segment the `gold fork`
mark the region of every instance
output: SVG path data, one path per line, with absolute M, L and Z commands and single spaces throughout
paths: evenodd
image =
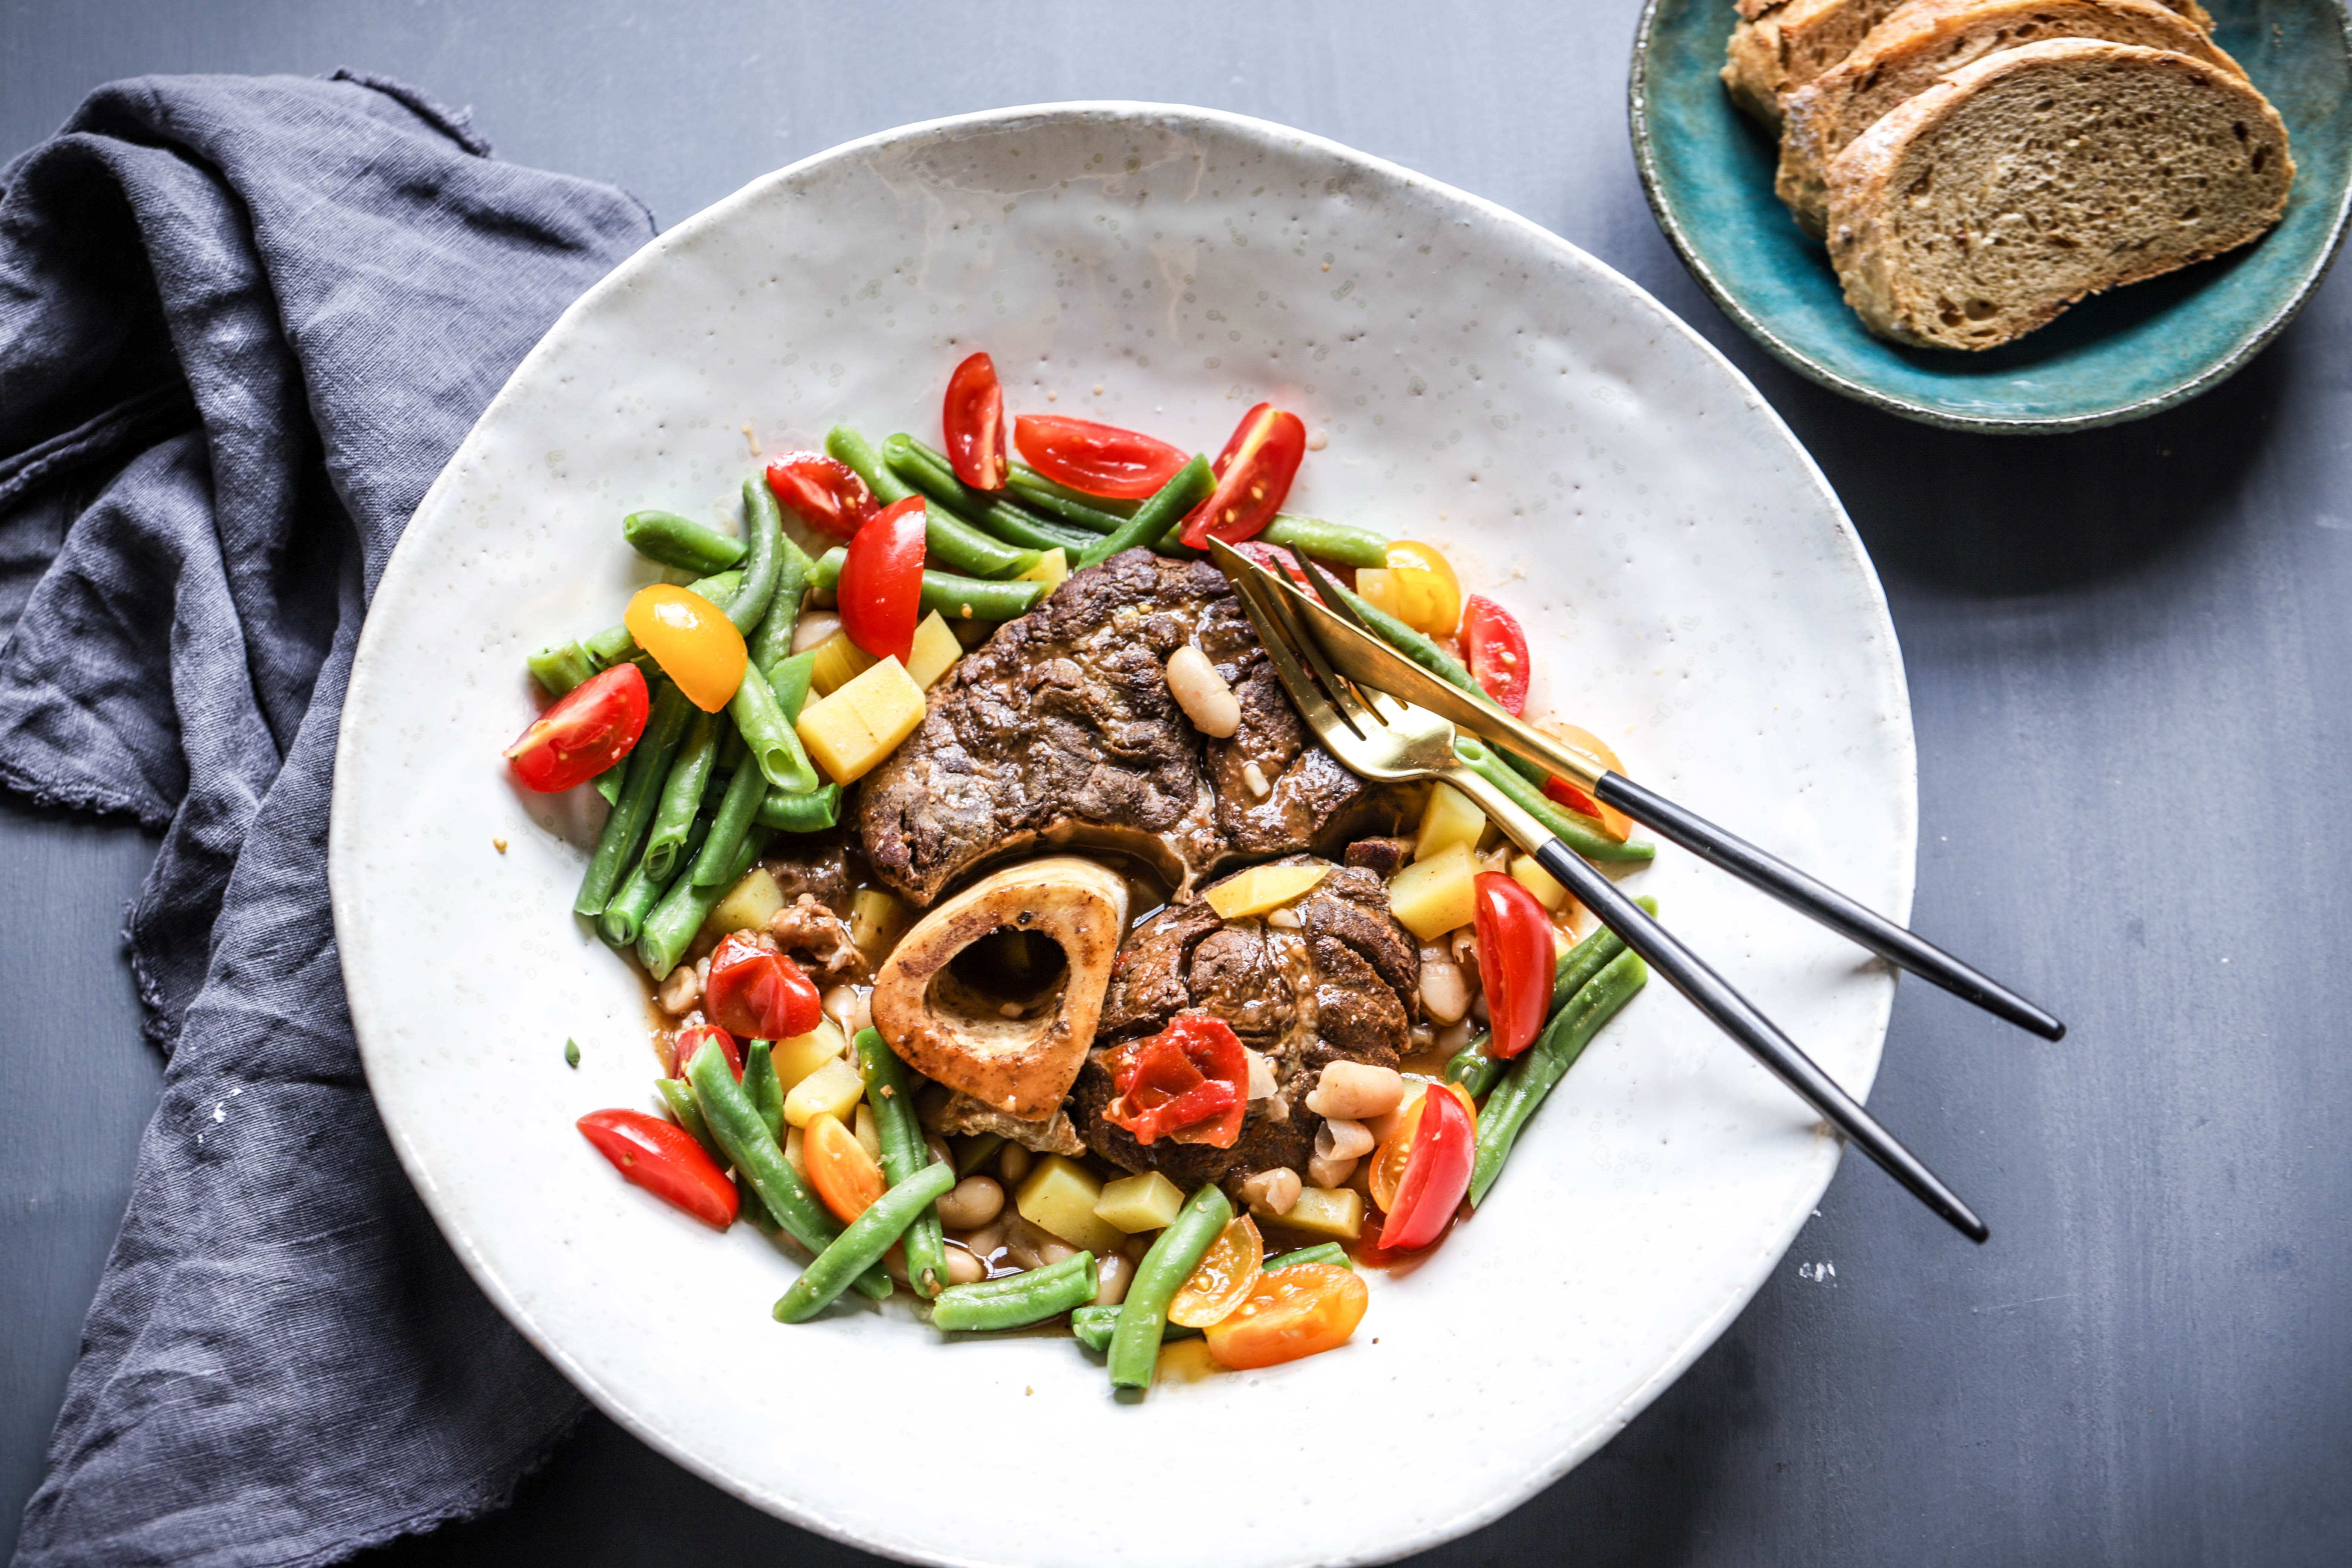
M 1355 773 L 1375 781 L 1441 781 L 1474 800 L 1506 834 L 1692 1003 L 1911 1193 L 1970 1239 L 1982 1243 L 1990 1230 L 1968 1206 L 1737 990 L 1495 784 L 1457 757 L 1452 721 L 1376 689 L 1349 682 L 1332 668 L 1293 601 L 1297 589 L 1217 541 L 1211 541 L 1212 556 L 1234 584 L 1290 700 L 1325 747 Z

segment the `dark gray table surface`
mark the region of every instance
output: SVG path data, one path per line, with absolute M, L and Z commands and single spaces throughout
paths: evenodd
M 0 9 L 0 153 L 30 146 L 100 81 L 145 72 L 377 70 L 470 105 L 503 157 L 623 184 L 670 225 L 770 168 L 892 124 L 1000 105 L 1095 96 L 1202 103 L 1289 122 L 1409 165 L 1526 214 L 1630 274 L 1727 353 L 1790 422 L 1840 491 L 1884 576 L 1910 673 L 1923 775 L 1917 928 L 2056 1007 L 2074 1032 L 2047 1047 L 1914 983 L 1898 998 L 1873 1107 L 1989 1216 L 1994 1241 L 1971 1249 L 1861 1161 L 1849 1159 L 1782 1267 L 1722 1340 L 1613 1444 L 1517 1515 L 1420 1561 L 1615 1563 L 2274 1563 L 2352 1562 L 2352 1169 L 2342 1133 L 2351 1079 L 2343 847 L 2352 653 L 2352 282 L 2340 276 L 2254 366 L 2190 406 L 2126 428 L 2045 441 L 1957 437 L 1864 412 L 1780 371 L 1703 300 L 1654 227 L 1631 166 L 1622 103 L 1634 0 L 1472 5 L 731 6 L 705 3 L 287 4 L 82 0 Z M 153 847 L 139 832 L 0 805 L 0 1552 L 31 1486 L 159 1078 L 113 933 Z M 593 1416 L 504 1514 L 382 1552 L 401 1564 L 869 1561 L 738 1504 Z M 1395 1434 L 1365 1451 L 1371 1464 L 1460 1463 Z

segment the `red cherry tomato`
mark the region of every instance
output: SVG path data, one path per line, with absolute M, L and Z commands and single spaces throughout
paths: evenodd
M 1474 594 L 1467 598 L 1462 623 L 1462 634 L 1470 671 L 1491 698 L 1508 712 L 1516 716 L 1523 712 L 1531 674 L 1530 656 L 1525 634 L 1514 616 L 1496 602 Z
M 705 992 L 705 1013 L 715 1024 L 737 1036 L 771 1041 L 793 1038 L 814 1029 L 823 1016 L 818 990 L 793 961 L 740 932 L 724 937 L 711 955 Z
M 1178 1142 L 1231 1149 L 1237 1140 L 1247 1110 L 1248 1058 L 1235 1033 L 1223 1021 L 1205 1015 L 1181 1015 L 1159 1034 L 1118 1048 L 1108 1061 L 1117 1096 L 1104 1118 L 1133 1134 L 1146 1147 L 1163 1135 Z
M 1255 541 L 1245 541 L 1234 546 L 1237 552 L 1258 565 L 1287 576 L 1299 586 L 1314 593 L 1309 582 L 1293 552 L 1287 548 Z
M 726 1229 L 738 1215 L 740 1200 L 736 1188 L 688 1132 L 678 1126 L 640 1111 L 616 1109 L 594 1111 L 578 1120 L 576 1126 L 626 1179 L 715 1228 Z
M 1212 536 L 1232 544 L 1255 536 L 1275 517 L 1287 495 L 1306 450 L 1306 431 L 1298 416 L 1261 403 L 1245 415 L 1213 468 L 1219 480 L 1212 495 L 1185 519 L 1181 538 L 1187 546 L 1202 550 Z
M 704 1026 L 683 1031 L 676 1041 L 674 1078 L 685 1078 L 691 1062 L 699 1048 L 713 1044 L 722 1051 L 736 1079 L 740 1082 L 743 1072 L 743 1061 L 739 1047 L 731 1035 L 724 1028 Z
M 1054 481 L 1088 494 L 1128 500 L 1148 500 L 1179 472 L 1190 458 L 1186 451 L 1139 433 L 1068 416 L 1024 415 L 1014 421 L 1014 440 L 1021 454 L 1034 468 Z
M 891 505 L 862 528 L 847 546 L 837 586 L 838 605 L 844 629 L 854 643 L 877 658 L 896 657 L 903 663 L 908 656 L 919 619 L 925 550 L 925 501 L 915 495 Z
M 1475 1155 L 1475 1121 L 1453 1094 L 1430 1094 L 1424 1097 L 1425 1109 L 1394 1203 L 1381 1231 L 1380 1245 L 1388 1251 L 1403 1252 L 1423 1248 L 1440 1239 L 1468 1188 Z
M 1009 476 L 1003 395 L 992 362 L 985 353 L 976 353 L 963 361 L 951 374 L 944 400 L 943 423 L 946 447 L 955 476 L 968 485 L 991 492 L 1003 488 Z
M 849 541 L 879 510 L 877 501 L 861 478 L 845 464 L 822 452 L 790 453 L 769 463 L 765 481 L 780 504 L 802 519 L 812 529 L 836 539 Z
M 551 705 L 505 752 L 517 780 L 534 792 L 548 793 L 567 790 L 599 774 L 628 753 L 639 739 L 647 719 L 648 693 L 644 676 L 635 664 L 623 664 L 598 674 Z
M 1550 918 L 1538 900 L 1517 879 L 1502 873 L 1481 872 L 1474 879 L 1475 924 L 1481 979 L 1490 1015 L 1492 1054 L 1506 1058 L 1517 1056 L 1533 1043 L 1548 1016 L 1556 961 Z

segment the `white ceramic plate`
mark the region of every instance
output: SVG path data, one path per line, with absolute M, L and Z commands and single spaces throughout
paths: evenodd
M 1271 396 L 1328 438 L 1305 465 L 1291 507 L 1433 542 L 1527 623 L 1538 669 L 1531 710 L 1574 717 L 1614 743 L 1633 773 L 1900 919 L 1910 905 L 1916 814 L 1913 739 L 1896 643 L 1865 554 L 1810 459 L 1737 371 L 1639 289 L 1549 233 L 1475 198 L 1297 131 L 1195 109 L 1085 103 L 946 120 L 857 142 L 762 179 L 656 241 L 574 305 L 517 372 L 425 499 L 378 588 L 342 726 L 331 857 L 336 931 L 369 1078 L 407 1171 L 472 1274 L 516 1324 L 605 1410 L 655 1447 L 745 1500 L 834 1537 L 910 1561 L 1052 1565 L 1376 1563 L 1445 1540 L 1500 1515 L 1600 1447 L 1717 1337 L 1780 1257 L 1832 1173 L 1837 1149 L 1800 1104 L 1661 984 L 1611 1026 L 1547 1107 L 1485 1210 L 1419 1271 L 1376 1280 L 1365 1327 L 1346 1350 L 1279 1369 L 1160 1388 L 1140 1406 L 1114 1402 L 1098 1363 L 1065 1338 L 945 1343 L 902 1303 L 781 1328 L 767 1314 L 793 1268 L 747 1226 L 720 1238 L 621 1183 L 571 1126 L 592 1108 L 649 1105 L 654 1066 L 639 980 L 569 915 L 592 807 L 514 794 L 497 754 L 531 711 L 524 654 L 610 623 L 646 571 L 620 542 L 617 519 L 643 505 L 729 517 L 753 429 L 765 451 L 814 443 L 835 420 L 934 437 L 947 371 L 975 346 L 992 352 L 1015 409 L 1097 416 L 1214 452 L 1250 402 Z M 1870 1085 L 1893 992 L 1885 970 L 1799 917 L 1678 855 L 1641 877 L 1672 921 L 1854 1092 Z M 681 1311 L 729 1348 L 724 1375 L 677 1353 Z M 1168 1496 L 1190 1486 L 1215 1502 L 1163 1530 Z

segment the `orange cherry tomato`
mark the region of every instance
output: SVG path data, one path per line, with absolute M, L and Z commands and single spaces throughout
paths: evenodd
M 803 1154 L 809 1184 L 836 1218 L 848 1225 L 885 1194 L 886 1184 L 881 1168 L 845 1124 L 830 1112 L 819 1112 L 803 1129 Z
M 794 1038 L 815 1028 L 823 1015 L 819 992 L 793 959 L 739 931 L 723 938 L 712 953 L 705 992 L 705 1013 L 720 1027 L 749 1038 L 772 1040 Z
M 1191 548 L 1204 549 L 1211 536 L 1233 544 L 1254 537 L 1274 518 L 1286 497 L 1307 449 L 1304 426 L 1297 416 L 1262 403 L 1246 413 L 1213 468 L 1218 481 L 1210 497 L 1185 518 L 1181 541 Z
M 943 405 L 943 427 L 948 456 L 956 477 L 966 484 L 983 490 L 1002 490 L 1009 476 L 1003 394 L 992 360 L 985 353 L 976 353 L 963 361 L 951 374 Z
M 630 601 L 623 619 L 638 644 L 698 709 L 713 712 L 726 706 L 739 687 L 749 658 L 743 638 L 719 606 L 685 588 L 668 584 L 652 584 L 639 591 Z
M 549 793 L 569 789 L 606 771 L 628 753 L 641 736 L 648 713 L 648 692 L 642 672 L 633 664 L 624 664 L 598 674 L 551 705 L 504 753 L 518 781 L 535 792 Z
M 1605 833 L 1622 843 L 1629 838 L 1633 826 L 1631 817 L 1601 803 L 1568 780 L 1554 777 L 1545 782 L 1544 792 L 1549 797 L 1598 821 Z M 1603 771 L 1626 773 L 1613 751 L 1589 731 L 1574 725 L 1548 720 L 1537 721 L 1536 728 Z
M 804 451 L 788 454 L 769 463 L 765 480 L 779 503 L 803 520 L 812 529 L 838 540 L 849 540 L 880 510 L 877 501 L 861 478 L 845 464 L 822 452 Z
M 1482 871 L 1474 878 L 1474 912 L 1481 982 L 1491 1016 L 1491 1053 L 1505 1059 L 1517 1056 L 1533 1043 L 1548 1016 L 1556 961 L 1553 931 L 1549 912 L 1528 889 L 1510 876 Z
M 1182 1326 L 1204 1330 L 1231 1314 L 1251 1292 L 1258 1279 L 1265 1255 L 1263 1239 L 1252 1219 L 1245 1214 L 1232 1220 L 1169 1305 L 1169 1321 Z
M 1398 541 L 1387 546 L 1385 568 L 1359 571 L 1356 590 L 1367 601 L 1431 637 L 1453 637 L 1461 622 L 1463 600 L 1458 579 L 1445 557 L 1433 546 L 1415 541 Z
M 852 642 L 877 659 L 897 657 L 902 663 L 908 658 L 919 617 L 925 544 L 925 501 L 920 496 L 911 496 L 886 509 L 858 531 L 846 549 L 836 591 L 843 628 Z
M 1385 1214 L 1396 1201 L 1423 1114 L 1429 1089 L 1441 1086 L 1423 1083 L 1420 1092 L 1406 1103 L 1394 1129 L 1374 1152 L 1369 1181 L 1373 1205 Z M 1475 1105 L 1465 1089 L 1457 1084 L 1448 1083 L 1442 1086 L 1452 1092 L 1475 1121 Z
M 1299 1359 L 1338 1347 L 1348 1341 L 1362 1320 L 1370 1300 L 1368 1287 L 1353 1271 L 1328 1264 L 1302 1264 L 1260 1278 L 1256 1287 L 1228 1317 L 1204 1331 L 1210 1353 L 1223 1366 L 1238 1370 L 1261 1368 Z
M 1455 1096 L 1424 1096 L 1425 1111 L 1414 1134 L 1403 1173 L 1381 1227 L 1381 1247 L 1398 1252 L 1418 1250 L 1440 1239 L 1467 1191 L 1475 1157 L 1475 1114 L 1464 1110 Z
M 1530 654 L 1525 634 L 1514 616 L 1496 602 L 1474 594 L 1465 600 L 1462 628 L 1466 661 L 1474 677 L 1499 706 L 1516 716 L 1523 711 L 1531 676 Z
M 1181 469 L 1190 458 L 1184 450 L 1134 431 L 1067 416 L 1024 415 L 1014 420 L 1014 442 L 1028 464 L 1049 479 L 1084 493 L 1118 499 L 1145 500 L 1152 496 Z
M 723 1054 L 735 1079 L 740 1082 L 743 1073 L 743 1060 L 736 1040 L 726 1029 L 709 1026 L 701 1026 L 683 1031 L 677 1037 L 674 1048 L 675 1068 L 672 1076 L 684 1079 L 696 1052 L 706 1045 L 715 1045 Z
M 715 1228 L 724 1230 L 738 1215 L 740 1198 L 736 1189 L 688 1132 L 675 1124 L 636 1110 L 617 1109 L 591 1112 L 575 1122 L 580 1131 L 614 1165 L 624 1178 Z

